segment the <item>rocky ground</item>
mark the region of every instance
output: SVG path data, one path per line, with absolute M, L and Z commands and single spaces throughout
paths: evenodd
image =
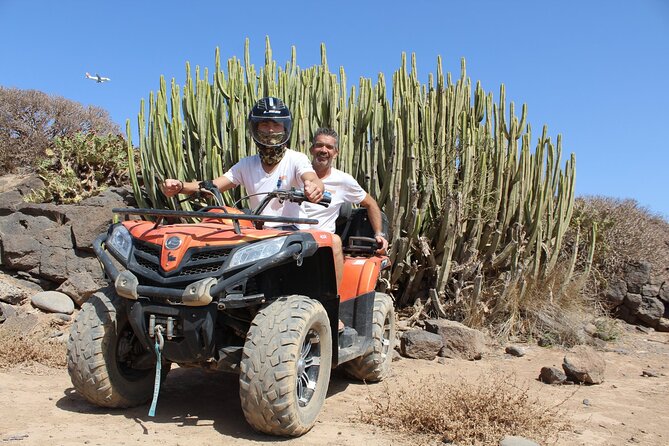
M 0 394 L 4 398 L 0 410 L 0 440 L 7 445 L 79 445 L 136 444 L 159 445 L 212 444 L 251 445 L 274 440 L 253 432 L 245 422 L 238 398 L 238 381 L 235 375 L 180 368 L 172 369 L 162 389 L 155 418 L 147 417 L 148 406 L 125 410 L 108 410 L 91 406 L 73 390 L 66 369 L 32 365 L 21 365 L 0 370 Z M 473 383 L 482 375 L 493 380 L 500 376 L 513 376 L 519 384 L 527 386 L 532 395 L 549 404 L 559 404 L 572 427 L 555 438 L 555 445 L 669 445 L 669 415 L 666 411 L 669 388 L 669 334 L 623 324 L 623 332 L 619 339 L 597 350 L 605 362 L 604 382 L 597 385 L 547 385 L 536 380 L 541 367 L 560 366 L 567 350 L 555 347 L 547 348 L 534 345 L 521 345 L 526 355 L 518 358 L 505 353 L 502 346 L 492 350 L 477 361 L 439 358 L 433 361 L 402 358 L 393 363 L 392 376 L 385 382 L 394 389 L 404 386 L 409 379 L 424 376 L 438 375 L 446 381 L 461 380 Z M 359 412 L 370 410 L 369 396 L 378 397 L 388 391 L 384 384 L 363 385 L 335 371 L 323 412 L 313 430 L 301 438 L 279 441 L 293 445 L 335 445 L 440 444 L 433 440 L 385 430 L 361 423 Z M 433 389 L 412 389 L 416 392 L 427 392 Z

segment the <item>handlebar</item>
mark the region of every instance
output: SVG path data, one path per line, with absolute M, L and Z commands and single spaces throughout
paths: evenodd
M 293 188 L 289 190 L 284 190 L 278 189 L 271 192 L 266 195 L 266 199 L 278 198 L 280 200 L 286 200 L 300 204 L 305 201 L 309 201 L 302 189 L 295 189 Z M 323 198 L 319 202 L 315 203 L 323 206 L 328 207 L 331 202 L 331 194 L 327 191 L 323 193 Z
M 198 186 L 201 191 L 204 191 L 212 195 L 218 206 L 224 206 L 224 201 L 221 193 L 217 186 L 210 180 L 206 180 L 198 183 Z
M 252 213 L 259 216 L 272 199 L 277 199 L 281 202 L 288 201 L 300 204 L 308 200 L 303 190 L 292 188 L 290 189 L 277 189 L 271 192 L 267 193 L 257 208 Z M 332 198 L 330 193 L 326 191 L 323 195 L 323 197 L 317 204 L 327 207 L 330 205 Z

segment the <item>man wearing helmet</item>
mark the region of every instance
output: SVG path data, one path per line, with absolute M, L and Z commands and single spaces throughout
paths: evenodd
M 276 189 L 303 188 L 308 200 L 315 203 L 322 199 L 324 188 L 323 184 L 316 174 L 306 155 L 286 147 L 292 129 L 292 118 L 289 110 L 279 98 L 267 97 L 259 100 L 249 113 L 248 126 L 250 133 L 258 148 L 258 154 L 243 158 L 222 175 L 213 181 L 220 191 L 223 192 L 239 185 L 243 185 L 249 195 L 267 193 Z M 282 203 L 274 199 L 263 211 L 263 215 L 291 217 L 306 217 L 304 210 L 296 203 L 286 202 Z M 196 192 L 199 187 L 199 181 L 185 182 L 174 179 L 166 179 L 162 186 L 163 192 L 169 197 L 182 193 L 189 194 Z M 256 195 L 249 198 L 250 206 L 256 209 L 263 197 Z M 273 223 L 267 223 L 268 227 Z

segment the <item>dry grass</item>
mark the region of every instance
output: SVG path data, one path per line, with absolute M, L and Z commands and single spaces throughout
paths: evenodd
M 496 445 L 506 435 L 522 436 L 544 444 L 555 440 L 558 433 L 569 428 L 565 413 L 558 405 L 550 406 L 530 396 L 528 387 L 518 386 L 514 377 L 507 375 L 491 374 L 498 377 L 482 376 L 475 382 L 468 382 L 463 379 L 454 381 L 440 375 L 433 375 L 411 381 L 397 389 L 386 384 L 385 392 L 379 397 L 368 397 L 373 407 L 371 411 L 361 411 L 360 417 L 363 422 L 402 432 L 423 435 L 425 439 L 465 445 Z
M 64 367 L 66 364 L 66 347 L 61 342 L 45 339 L 43 335 L 37 334 L 30 334 L 28 335 L 0 327 L 0 368 L 6 368 L 22 364 L 38 363 L 50 367 Z
M 583 280 L 578 274 L 568 278 L 568 265 L 564 262 L 560 262 L 548 277 L 534 278 L 530 275 L 514 284 L 508 286 L 506 291 L 502 290 L 502 285 L 493 286 L 486 292 L 490 295 L 487 306 L 488 312 L 483 312 L 478 308 L 467 308 L 464 323 L 469 326 L 478 327 L 486 327 L 492 336 L 497 337 L 502 343 L 512 339 L 542 339 L 550 344 L 572 346 L 585 342 L 584 324 L 599 312 L 595 302 L 583 293 Z

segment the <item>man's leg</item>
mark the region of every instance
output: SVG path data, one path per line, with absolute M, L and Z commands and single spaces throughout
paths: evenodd
M 336 281 L 337 287 L 337 291 L 339 291 L 343 275 L 344 256 L 343 255 L 341 238 L 337 234 L 333 234 L 332 239 L 332 247 L 335 266 Z
M 343 275 L 343 271 L 344 257 L 343 255 L 341 238 L 337 234 L 333 234 L 332 239 L 332 246 L 336 279 L 337 289 L 337 293 L 339 293 L 339 288 L 341 284 Z M 340 319 L 338 322 L 338 330 L 341 332 L 344 328 L 344 324 Z

